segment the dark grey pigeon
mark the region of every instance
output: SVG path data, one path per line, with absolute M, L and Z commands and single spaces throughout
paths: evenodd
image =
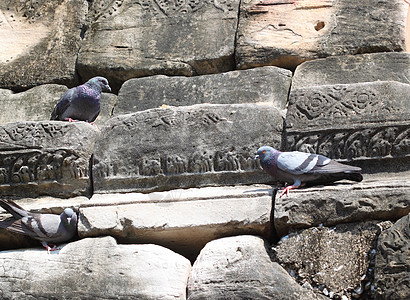
M 290 190 L 305 185 L 309 186 L 327 184 L 332 183 L 336 181 L 345 179 L 359 182 L 363 180 L 361 173 L 361 168 L 342 164 L 321 155 L 314 154 L 295 151 L 291 152 L 281 152 L 269 146 L 263 146 L 258 149 L 255 159 L 259 158 L 262 166 L 266 172 L 274 177 L 279 181 L 284 182 L 294 183 L 284 189 L 280 196 L 281 198 L 285 193 L 288 195 Z
M 48 243 L 54 244 L 66 242 L 74 236 L 77 226 L 77 214 L 70 208 L 66 208 L 60 215 L 52 214 L 48 214 L 32 213 L 25 210 L 14 202 L 10 200 L 6 200 L 0 199 L 0 206 L 13 216 L 12 220 L 7 220 L 0 222 L 0 227 L 13 232 L 29 236 L 35 239 L 40 240 L 43 245 L 48 251 L 56 249 L 49 247 Z
M 72 121 L 81 121 L 92 122 L 96 119 L 100 112 L 100 96 L 102 91 L 111 91 L 111 89 L 106 78 L 102 77 L 94 77 L 82 85 L 72 88 L 65 92 L 56 105 L 51 115 L 51 120 Z

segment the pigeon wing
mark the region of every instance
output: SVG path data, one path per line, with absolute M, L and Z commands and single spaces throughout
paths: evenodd
M 0 206 L 8 212 L 13 215 L 13 217 L 17 219 L 30 215 L 30 213 L 25 210 L 20 206 L 14 202 L 10 200 L 6 199 L 0 199 Z
M 51 115 L 51 120 L 59 120 L 59 119 L 64 113 L 68 108 L 70 105 L 72 100 L 78 93 L 77 87 L 74 87 L 65 92 L 58 102 L 53 111 Z
M 321 155 L 314 154 L 294 151 L 295 152 L 283 152 L 279 154 L 277 161 L 277 165 L 280 170 L 296 175 L 312 173 L 316 173 L 319 169 L 321 170 L 325 169 L 327 165 L 331 162 L 331 159 Z

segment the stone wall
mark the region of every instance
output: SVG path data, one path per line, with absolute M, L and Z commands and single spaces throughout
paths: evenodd
M 8 0 L 0 3 L 0 160 L 0 197 L 13 199 L 28 210 L 58 214 L 66 207 L 72 207 L 79 213 L 78 236 L 50 255 L 34 240 L 0 229 L 0 267 L 0 299 L 274 299 L 408 299 L 410 295 L 408 275 L 410 196 L 410 53 L 406 52 L 410 35 L 407 1 L 302 0 L 298 1 L 254 0 L 201 1 L 123 0 L 98 0 L 20 1 Z M 319 153 L 345 163 L 361 166 L 364 179 L 361 183 L 341 183 L 293 190 L 288 197 L 277 198 L 277 181 L 262 171 L 254 156 L 261 145 L 270 145 L 279 149 Z M 107 76 L 114 93 L 102 93 L 102 111 L 94 124 L 48 121 L 54 105 L 67 89 L 98 75 Z M 10 216 L 1 209 L 0 220 Z

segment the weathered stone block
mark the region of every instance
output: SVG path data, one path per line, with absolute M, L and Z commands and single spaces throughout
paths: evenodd
M 326 227 L 315 227 L 293 233 L 281 240 L 276 246 L 272 248 L 274 260 L 287 270 L 301 285 L 313 287 L 331 298 L 341 299 L 344 294 L 345 299 L 350 299 L 364 296 L 364 292 L 369 290 L 373 276 L 373 272 L 376 242 L 379 230 L 376 222 L 367 222 L 336 225 L 332 228 Z
M 14 93 L 10 90 L 0 90 L 0 104 L 2 108 L 0 112 L 0 124 L 22 121 L 43 121 L 50 120 L 51 113 L 60 98 L 68 89 L 66 86 L 51 84 L 41 85 L 20 93 Z M 106 93 L 101 93 L 101 112 L 94 123 L 98 124 L 102 124 L 111 117 L 114 106 L 116 104 L 117 98 L 116 94 Z
M 236 59 L 237 67 L 241 69 L 265 65 L 273 65 L 293 69 L 299 64 L 304 61 L 328 56 L 377 52 L 405 51 L 407 4 L 403 1 L 385 1 L 377 3 L 370 1 L 343 0 L 339 1 L 323 0 L 281 1 L 269 0 L 243 0 L 241 4 L 237 40 Z
M 135 193 L 94 195 L 90 201 L 81 205 L 78 232 L 80 237 L 108 235 L 115 237 L 118 241 L 126 243 L 154 243 L 164 246 L 193 259 L 207 242 L 219 237 L 242 234 L 254 234 L 269 238 L 271 229 L 270 221 L 271 205 L 271 197 L 262 191 L 269 187 L 268 186 L 256 186 L 229 187 L 176 190 L 146 194 Z
M 99 132 L 95 126 L 83 122 L 73 123 L 54 121 L 46 122 L 31 122 L 9 123 L 0 126 L 0 195 L 5 195 L 27 197 L 35 197 L 39 195 L 48 195 L 62 197 L 82 195 L 88 195 L 91 191 L 91 185 L 89 173 L 89 166 L 95 140 Z
M 32 249 L 0 252 L 0 263 L 2 267 L 0 271 L 0 296 L 4 299 L 124 299 L 186 299 L 186 286 L 191 267 L 190 262 L 185 258 L 169 250 L 157 245 L 117 245 L 112 237 L 85 239 L 65 245 L 58 253 L 49 254 L 43 249 Z
M 231 105 L 213 105 L 208 104 L 185 107 L 159 108 L 116 117 L 107 122 L 95 147 L 93 167 L 94 189 L 96 193 L 167 190 L 173 188 L 179 188 L 246 183 L 257 183 L 266 182 L 266 176 L 261 170 L 258 162 L 254 160 L 255 151 L 262 145 L 269 144 L 277 147 L 280 145 L 283 119 L 279 110 L 268 104 L 258 105 L 243 104 Z
M 263 239 L 255 236 L 244 236 L 229 237 L 216 240 L 210 242 L 202 249 L 200 254 L 194 264 L 188 282 L 188 300 L 201 299 L 282 299 L 286 300 L 307 299 L 324 299 L 324 297 L 314 294 L 313 292 L 298 285 L 290 275 L 276 262 L 272 262 L 269 256 L 269 247 Z
M 237 25 L 239 0 L 221 1 L 161 1 L 157 0 L 119 1 L 100 0 L 93 2 L 90 10 L 92 26 L 86 33 L 79 55 L 78 64 L 78 69 L 82 78 L 88 78 L 95 74 L 99 74 L 108 78 L 114 89 L 118 89 L 123 81 L 131 78 L 157 74 L 180 75 L 206 74 L 226 71 L 234 69 L 234 57 L 235 35 Z
M 48 1 L 44 0 L 34 1 L 14 1 L 0 1 L 0 13 L 3 17 L 0 27 L 0 38 L 2 42 L 0 46 L 0 87 L 21 91 L 41 84 L 52 83 L 58 83 L 73 86 L 78 82 L 75 70 L 77 55 L 80 45 L 82 29 L 85 25 L 88 6 L 87 1 L 81 0 Z
M 377 244 L 377 249 L 375 271 L 375 299 L 400 299 L 404 300 L 410 298 L 410 215 L 408 215 L 403 217 L 390 228 L 382 232 L 379 237 Z
M 61 85 L 51 84 L 38 86 L 21 93 L 14 93 L 9 90 L 2 90 L 5 92 L 0 94 L 0 104 L 2 108 L 0 112 L 0 124 L 22 121 L 42 121 L 49 120 L 51 113 L 62 94 L 67 91 L 67 87 Z
M 355 222 L 373 220 L 393 220 L 402 217 L 410 212 L 410 200 L 408 196 L 410 189 L 410 181 L 408 177 L 398 176 L 396 178 L 392 176 L 383 180 L 369 180 L 365 177 L 363 182 L 356 184 L 345 184 L 341 183 L 330 186 L 292 190 L 289 197 L 276 198 L 274 218 L 274 223 L 277 231 L 280 236 L 286 235 L 290 231 L 302 228 L 306 228 L 322 224 L 325 226 L 331 226 L 342 223 Z
M 410 109 L 409 101 L 410 85 L 397 82 L 369 82 L 355 84 L 318 86 L 296 89 L 292 90 L 290 95 L 286 123 L 287 149 L 319 153 L 335 159 L 348 160 L 353 160 L 369 173 L 406 171 L 410 170 L 410 125 L 409 121 Z
M 379 53 L 356 55 L 351 55 L 331 57 L 309 61 L 303 63 L 297 67 L 292 82 L 292 89 L 308 88 L 313 86 L 326 85 L 347 84 L 364 82 L 383 81 L 395 81 L 408 84 L 410 83 L 410 53 L 399 53 L 393 52 L 391 53 Z
M 249 103 L 268 102 L 281 109 L 285 109 L 290 86 L 292 73 L 287 70 L 274 67 L 264 67 L 247 70 L 235 71 L 212 75 L 207 75 L 191 77 L 176 76 L 170 77 L 161 75 L 141 78 L 131 79 L 125 82 L 119 91 L 118 102 L 113 113 L 116 115 L 144 110 L 165 105 L 180 106 L 204 103 L 221 104 Z
M 88 198 L 83 196 L 73 197 L 75 198 L 63 199 L 49 197 L 29 198 L 24 198 L 17 200 L 13 200 L 25 209 L 32 212 L 59 214 L 67 207 L 73 208 L 78 211 L 80 204 L 88 201 Z M 0 250 L 34 247 L 39 246 L 39 241 L 20 234 L 10 232 L 4 229 L 0 228 Z M 0 221 L 12 216 L 0 208 Z

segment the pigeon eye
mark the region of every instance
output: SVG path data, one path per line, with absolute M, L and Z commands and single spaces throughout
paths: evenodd
M 262 154 L 265 154 L 266 153 L 265 149 L 263 152 L 262 150 Z

